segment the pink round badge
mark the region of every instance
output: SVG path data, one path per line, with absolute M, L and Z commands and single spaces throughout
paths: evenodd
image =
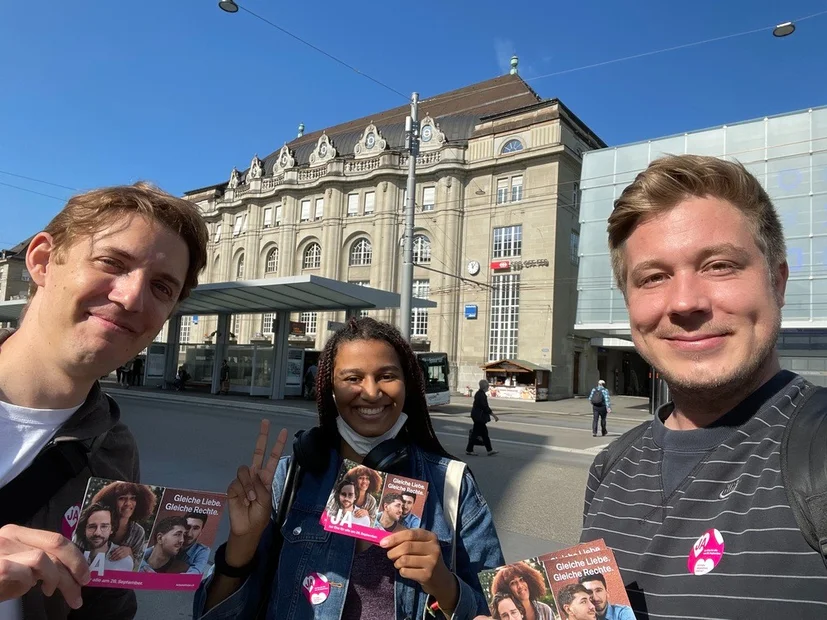
M 691 574 L 698 575 L 703 575 L 712 571 L 719 563 L 723 556 L 725 547 L 723 538 L 719 530 L 715 529 L 710 529 L 701 536 L 694 544 L 688 558 L 688 569 Z
M 303 591 L 306 597 L 311 604 L 316 605 L 320 604 L 327 600 L 330 594 L 331 588 L 327 577 L 318 573 L 311 573 L 303 579 Z
M 71 539 L 75 531 L 80 515 L 80 505 L 73 505 L 65 512 L 61 524 L 61 533 L 66 538 Z

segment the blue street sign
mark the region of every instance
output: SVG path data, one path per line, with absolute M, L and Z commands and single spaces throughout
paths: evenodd
M 478 306 L 475 304 L 466 304 L 464 308 L 464 314 L 466 319 L 477 319 L 478 310 Z

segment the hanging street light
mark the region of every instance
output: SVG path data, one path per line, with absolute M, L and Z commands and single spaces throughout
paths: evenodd
M 780 38 L 788 36 L 792 34 L 795 30 L 795 24 L 790 21 L 779 24 L 774 28 L 773 33 L 774 36 Z
M 231 13 L 236 13 L 239 9 L 238 5 L 232 0 L 220 0 L 218 3 L 219 8 L 226 12 Z

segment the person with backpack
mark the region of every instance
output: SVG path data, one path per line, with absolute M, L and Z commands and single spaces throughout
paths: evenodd
M 139 457 L 135 439 L 121 418 L 118 404 L 101 390 L 99 379 L 143 351 L 197 284 L 198 275 L 206 263 L 207 229 L 195 205 L 142 182 L 131 186 L 104 188 L 74 196 L 46 227 L 30 240 L 24 260 L 31 279 L 30 296 L 16 331 L 0 330 L 0 618 L 35 620 L 131 620 L 138 608 L 134 590 L 86 587 L 90 579 L 88 561 L 70 539 L 79 517 L 90 476 L 138 483 L 140 478 Z M 112 553 L 129 555 L 130 547 Z
M 782 225 L 763 184 L 739 163 L 706 156 L 667 156 L 653 162 L 620 195 L 608 220 L 609 246 L 615 279 L 625 298 L 634 347 L 667 381 L 673 399 L 659 408 L 654 418 L 629 432 L 599 453 L 590 470 L 585 497 L 582 542 L 603 538 L 614 552 L 636 618 L 818 618 L 827 616 L 827 399 L 824 391 L 795 373 L 781 369 L 776 346 L 789 271 Z
M 605 381 L 600 379 L 597 386 L 592 389 L 589 395 L 589 402 L 591 403 L 593 412 L 593 423 L 592 427 L 593 433 L 593 437 L 597 437 L 598 425 L 598 419 L 601 424 L 602 436 L 607 435 L 607 414 L 611 413 L 609 392 L 605 385 Z
M 466 450 L 466 455 L 475 456 L 474 448 L 478 443 L 478 437 L 486 448 L 488 456 L 492 456 L 499 453 L 493 449 L 487 428 L 487 424 L 493 417 L 496 422 L 500 420 L 493 412 L 488 404 L 487 393 L 489 386 L 488 382 L 483 378 L 479 383 L 479 388 L 474 397 L 471 414 L 470 413 L 474 425 L 469 434 L 469 438 Z

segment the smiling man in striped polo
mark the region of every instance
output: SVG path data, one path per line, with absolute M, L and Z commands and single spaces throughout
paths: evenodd
M 614 275 L 626 299 L 635 348 L 664 376 L 670 388 L 673 401 L 663 406 L 623 453 L 607 468 L 611 447 L 598 454 L 589 474 L 582 541 L 603 538 L 615 552 L 636 618 L 827 618 L 827 568 L 820 554 L 808 545 L 794 517 L 781 474 L 780 445 L 789 416 L 815 387 L 797 374 L 781 370 L 775 347 L 780 328 L 788 273 L 784 236 L 778 216 L 762 185 L 742 165 L 714 158 L 688 155 L 668 157 L 653 162 L 621 195 L 609 220 L 608 232 Z

